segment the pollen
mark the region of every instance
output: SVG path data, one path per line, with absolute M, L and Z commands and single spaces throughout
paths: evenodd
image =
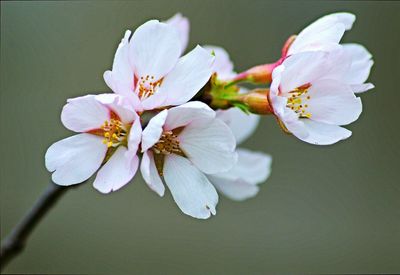
M 107 145 L 108 148 L 112 147 L 116 147 L 122 144 L 125 144 L 127 139 L 127 134 L 128 130 L 127 127 L 122 124 L 120 120 L 116 119 L 112 119 L 109 121 L 105 121 L 101 127 L 103 131 L 103 137 L 104 135 L 103 143 Z
M 155 93 L 160 85 L 161 85 L 162 79 L 155 81 L 154 80 L 154 76 L 153 76 L 148 75 L 140 77 L 138 84 L 139 89 L 138 94 L 139 96 L 142 100 L 151 96 Z
M 298 114 L 299 118 L 311 118 L 311 113 L 306 110 L 309 106 L 308 102 L 311 98 L 311 97 L 308 93 L 308 89 L 312 85 L 308 84 L 297 88 L 290 92 L 289 91 L 290 95 L 287 99 L 287 104 L 286 106 Z
M 153 152 L 156 154 L 161 154 L 168 155 L 173 153 L 175 154 L 182 155 L 183 153 L 179 146 L 179 142 L 178 137 L 173 131 L 164 131 L 161 136 L 161 137 L 157 143 L 152 147 Z

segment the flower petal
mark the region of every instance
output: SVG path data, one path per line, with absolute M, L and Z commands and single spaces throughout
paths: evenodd
M 150 148 L 159 140 L 163 131 L 163 127 L 168 114 L 168 110 L 164 110 L 158 114 L 151 119 L 145 129 L 143 130 L 142 135 L 142 144 L 141 142 L 142 152 L 146 151 Z
M 157 20 L 150 20 L 137 28 L 132 37 L 130 43 L 130 61 L 135 71 L 137 77 L 144 76 L 153 76 L 155 80 L 158 80 L 165 76 L 175 65 L 181 53 L 181 42 L 177 31 L 172 27 L 164 23 L 161 23 Z
M 329 54 L 319 51 L 314 52 L 308 52 L 296 54 L 286 58 L 282 65 L 275 68 L 273 72 L 279 67 L 281 71 L 280 74 L 280 92 L 285 95 L 287 93 L 303 85 L 311 83 L 325 75 L 328 72 L 332 70 L 332 68 L 328 62 L 327 62 Z
M 232 181 L 239 179 L 241 179 L 246 182 L 253 185 L 261 183 L 265 181 L 269 177 L 271 170 L 271 166 L 272 160 L 271 156 L 261 152 L 252 151 L 242 148 L 237 149 L 238 157 L 238 161 L 229 171 L 221 173 L 215 174 L 213 176 L 224 179 Z
M 372 56 L 364 46 L 357 44 L 344 44 L 343 47 L 344 51 L 348 53 L 351 56 L 352 60 L 351 66 L 349 70 L 345 76 L 346 83 L 353 84 L 363 84 L 367 80 L 374 62 L 371 60 Z
M 308 143 L 316 145 L 328 145 L 333 144 L 341 140 L 346 139 L 351 136 L 352 132 L 340 126 L 327 124 L 310 120 L 311 119 L 305 119 L 300 122 L 303 128 L 309 134 L 306 136 L 297 136 L 295 132 L 289 126 L 288 129 L 300 139 Z
M 129 39 L 131 35 L 131 31 L 127 30 L 117 49 L 114 59 L 113 64 L 112 71 L 106 71 L 103 76 L 106 83 L 114 92 L 120 94 L 125 95 L 129 95 L 133 93 L 134 81 L 134 73 L 132 68 L 129 62 Z
M 85 96 L 79 97 L 71 99 L 68 99 L 67 104 L 63 108 L 61 115 L 61 120 L 65 127 L 72 131 L 79 132 L 86 132 L 94 129 L 98 129 L 105 121 L 109 119 L 110 115 L 109 109 L 105 106 L 95 99 L 97 95 L 87 95 Z
M 100 95 L 96 95 L 95 99 L 101 103 L 101 104 L 106 106 L 110 109 L 115 113 L 116 113 L 123 123 L 130 123 L 137 117 L 136 113 L 133 109 L 126 97 L 121 96 L 117 94 L 98 94 Z
M 193 101 L 174 107 L 168 110 L 168 115 L 165 122 L 165 127 L 164 125 L 165 130 L 172 130 L 179 127 L 185 126 L 193 121 L 201 119 L 202 120 L 210 120 L 215 118 L 216 114 L 209 106 L 201 102 L 197 101 Z
M 143 152 L 143 155 L 141 163 L 141 167 L 140 167 L 143 179 L 144 179 L 148 186 L 160 196 L 164 196 L 165 189 L 164 185 L 158 173 L 155 163 L 154 159 L 153 154 L 150 150 Z
M 333 80 L 318 80 L 309 88 L 308 93 L 310 100 L 304 103 L 308 104 L 307 112 L 311 113 L 311 120 L 317 121 L 329 124 L 342 125 L 348 124 L 358 119 L 362 111 L 362 106 L 361 99 L 355 96 L 350 86 L 338 82 Z
M 302 52 L 319 50 L 328 51 L 332 50 L 340 41 L 345 31 L 350 29 L 352 25 L 355 20 L 355 15 L 348 13 L 335 13 L 323 17 L 317 20 L 301 31 L 294 41 L 290 47 L 288 51 L 288 55 L 290 55 Z
M 186 214 L 196 218 L 203 219 L 209 218 L 211 214 L 216 215 L 216 206 L 218 202 L 218 195 L 213 185 L 209 181 L 206 176 L 202 173 L 187 159 L 177 155 L 172 154 L 167 156 L 166 156 L 163 170 L 165 182 L 170 190 L 173 197 L 179 208 Z
M 215 72 L 218 74 L 218 78 L 222 80 L 229 80 L 235 77 L 236 73 L 234 71 L 234 66 L 231 60 L 227 51 L 221 47 L 210 45 L 204 45 L 203 48 L 207 50 L 211 53 L 214 53 L 215 57 L 215 60 L 212 67 L 213 72 Z
M 214 58 L 210 53 L 198 45 L 196 48 L 184 56 L 180 58 L 178 62 L 171 72 L 165 77 L 159 89 L 152 97 L 162 96 L 166 95 L 167 97 L 164 103 L 164 106 L 173 105 L 179 105 L 187 102 L 205 85 L 210 78 L 212 73 L 212 63 Z
M 260 119 L 260 116 L 252 114 L 247 114 L 237 108 L 231 108 L 227 110 L 221 110 L 217 112 L 217 117 L 225 122 L 229 126 L 233 133 L 235 137 L 237 144 L 241 143 L 253 134 L 257 127 Z
M 207 120 L 201 121 L 197 120 L 196 122 L 192 123 L 185 127 L 178 137 L 180 143 L 180 147 L 188 158 L 202 171 L 206 173 L 211 174 L 227 171 L 236 163 L 237 157 L 236 153 L 234 151 L 236 145 L 234 137 L 228 126 L 219 119 L 215 119 L 212 121 Z
M 174 15 L 174 16 L 164 22 L 176 29 L 179 35 L 181 43 L 181 51 L 184 52 L 188 44 L 189 38 L 190 23 L 188 19 L 189 18 L 183 17 L 181 13 L 178 13 Z
M 102 143 L 102 138 L 91 134 L 78 134 L 64 139 L 52 144 L 48 149 L 45 156 L 45 164 L 48 171 L 53 172 L 52 177 L 53 182 L 59 185 L 67 186 L 83 182 L 96 172 L 104 160 L 107 150 L 107 146 Z
M 139 162 L 139 160 L 135 153 L 131 152 L 124 146 L 119 146 L 110 158 L 101 168 L 98 172 L 95 180 L 93 185 L 99 192 L 104 193 L 109 193 L 118 190 L 131 181 L 137 170 Z
M 223 178 L 216 176 L 207 176 L 216 189 L 227 197 L 233 200 L 240 201 L 254 197 L 259 191 L 259 186 L 251 184 L 241 179 L 231 180 Z

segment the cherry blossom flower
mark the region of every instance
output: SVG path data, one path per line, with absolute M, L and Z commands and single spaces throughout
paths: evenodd
M 290 56 L 279 66 L 275 69 L 273 73 L 269 96 L 273 111 L 286 131 L 290 132 L 300 139 L 306 142 L 319 145 L 328 145 L 349 137 L 352 132 L 339 125 L 346 125 L 356 120 L 362 112 L 361 100 L 355 96 L 350 85 L 343 81 L 352 63 L 342 49 L 330 53 L 314 51 L 301 53 Z
M 365 47 L 359 44 L 339 44 L 345 31 L 350 30 L 355 20 L 355 15 L 344 12 L 340 12 L 327 15 L 317 20 L 305 28 L 296 36 L 292 36 L 288 39 L 283 47 L 281 58 L 275 63 L 256 66 L 236 76 L 235 80 L 245 79 L 249 79 L 255 82 L 266 83 L 270 83 L 273 70 L 283 62 L 287 58 L 292 55 L 305 52 L 316 51 L 322 51 L 327 52 L 336 51 L 342 49 L 348 53 L 347 57 L 351 62 L 345 81 L 350 84 L 354 93 L 362 93 L 375 87 L 370 83 L 364 83 L 368 78 L 371 69 L 373 65 L 372 56 Z
M 141 138 L 142 131 L 139 117 L 128 102 L 121 96 L 114 94 L 102 94 L 100 95 L 88 95 L 68 100 L 62 111 L 61 120 L 65 127 L 79 134 L 61 140 L 51 145 L 46 152 L 45 159 L 46 168 L 52 173 L 52 180 L 59 185 L 67 186 L 83 182 L 94 174 L 99 169 L 93 185 L 101 193 L 108 193 L 119 189 L 129 182 L 137 171 L 139 160 L 136 154 Z
M 286 44 L 283 51 L 283 59 L 291 55 L 303 52 L 314 51 L 322 51 L 329 52 L 339 50 L 342 48 L 347 52 L 347 56 L 351 59 L 351 66 L 349 69 L 345 79 L 347 84 L 351 84 L 354 93 L 364 92 L 375 87 L 370 83 L 363 84 L 368 78 L 371 69 L 373 65 L 372 56 L 365 47 L 359 44 L 339 44 L 344 32 L 351 29 L 355 19 L 355 15 L 349 13 L 341 12 L 327 15 L 317 20 L 301 31 L 293 40 Z
M 235 152 L 235 139 L 229 127 L 222 121 L 216 118 L 216 113 L 206 105 L 200 102 L 193 101 L 161 112 L 151 119 L 142 134 L 142 148 L 143 156 L 141 164 L 142 175 L 148 186 L 158 194 L 163 197 L 165 190 L 163 179 L 168 187 L 176 203 L 185 214 L 198 218 L 204 219 L 216 214 L 216 207 L 218 200 L 217 192 L 205 174 L 214 174 L 226 171 L 232 168 L 238 158 Z
M 129 98 L 132 103 L 144 110 L 148 110 L 160 108 L 166 106 L 173 106 L 183 104 L 192 98 L 207 82 L 211 75 L 211 68 L 214 58 L 211 54 L 199 46 L 184 56 L 180 58 L 182 51 L 182 42 L 176 27 L 156 20 L 150 20 L 137 28 L 130 39 L 131 32 L 127 30 L 118 48 L 114 59 L 112 71 L 105 71 L 104 78 L 107 84 L 115 93 L 123 95 Z

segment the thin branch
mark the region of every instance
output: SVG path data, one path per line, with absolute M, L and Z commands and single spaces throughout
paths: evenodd
M 0 251 L 0 271 L 5 267 L 7 263 L 20 253 L 21 253 L 24 248 L 28 238 L 33 231 L 36 226 L 43 218 L 52 207 L 58 200 L 69 188 L 56 185 L 56 184 L 51 183 L 38 200 L 21 221 L 17 224 L 9 235 L 2 241 Z

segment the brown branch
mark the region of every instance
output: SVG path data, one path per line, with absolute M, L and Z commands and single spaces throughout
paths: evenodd
M 9 235 L 2 241 L 0 251 L 0 271 L 5 267 L 7 263 L 20 253 L 21 253 L 24 248 L 28 238 L 33 231 L 36 226 L 43 218 L 52 207 L 58 200 L 68 189 L 68 187 L 63 187 L 55 184 L 51 183 L 38 200 L 21 221 L 17 224 Z

